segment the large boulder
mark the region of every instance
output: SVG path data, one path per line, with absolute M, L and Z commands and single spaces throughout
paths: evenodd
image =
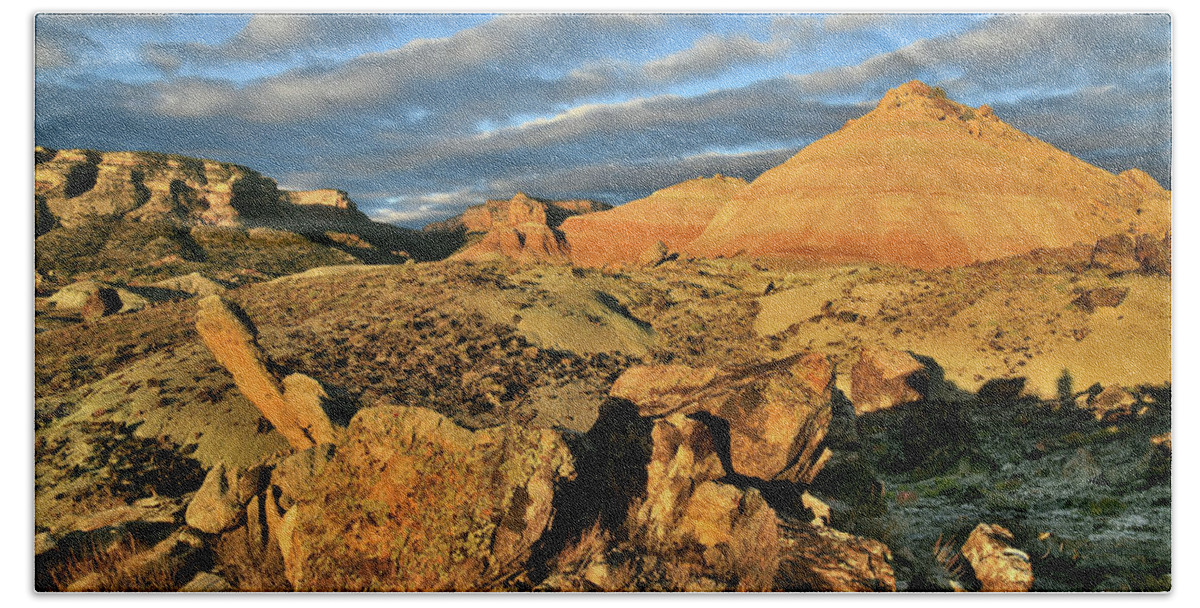
M 1112 421 L 1124 416 L 1132 415 L 1138 403 L 1136 396 L 1117 385 L 1110 385 L 1097 393 L 1081 395 L 1077 401 L 1079 406 L 1092 412 L 1097 421 Z
M 1034 580 L 1029 555 L 1008 545 L 1015 538 L 1008 529 L 998 525 L 980 523 L 972 532 L 962 548 L 962 553 L 972 566 L 976 577 L 981 583 L 981 592 L 1024 592 L 1031 590 Z
M 687 415 L 706 412 L 728 426 L 730 462 L 734 473 L 764 480 L 810 483 L 831 455 L 828 449 L 820 449 L 832 416 L 832 367 L 825 356 L 816 354 L 799 354 L 776 362 L 733 368 L 692 368 L 678 365 L 633 367 L 621 375 L 610 390 L 610 396 L 634 402 L 642 416 L 657 417 L 675 413 Z
M 297 590 L 478 590 L 523 568 L 534 544 L 551 523 L 556 483 L 574 478 L 574 461 L 561 436 L 555 431 L 506 425 L 473 432 L 426 408 L 385 405 L 362 410 L 352 419 L 344 439 L 306 496 L 298 496 L 278 526 L 278 541 L 284 558 L 285 574 Z
M 634 518 L 634 526 L 655 547 L 698 547 L 703 567 L 717 571 L 734 573 L 743 590 L 766 590 L 770 588 L 778 561 L 778 537 L 775 512 L 756 489 L 744 489 L 715 481 L 725 476 L 712 435 L 703 423 L 679 413 L 655 421 L 651 435 L 653 448 L 647 471 L 646 496 Z
M 915 388 L 927 385 L 929 380 L 926 367 L 910 353 L 876 347 L 863 347 L 860 351 L 859 359 L 851 369 L 851 398 L 857 415 L 890 408 L 897 405 L 919 401 L 927 397 Z
M 335 435 L 329 419 L 321 405 L 325 393 L 316 381 L 301 374 L 293 374 L 280 381 L 272 371 L 274 367 L 267 354 L 257 343 L 257 330 L 241 309 L 214 294 L 200 300 L 196 326 L 198 332 L 215 359 L 229 371 L 240 391 L 287 440 L 292 447 L 299 450 L 334 441 Z

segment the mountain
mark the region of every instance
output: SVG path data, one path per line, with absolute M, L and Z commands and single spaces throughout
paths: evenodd
M 361 262 L 376 263 L 445 258 L 453 249 L 421 232 L 374 222 L 357 209 L 346 193 L 338 190 L 284 191 L 273 180 L 245 167 L 210 160 L 147 152 L 104 152 L 92 150 L 55 150 L 37 146 L 35 150 L 35 228 L 38 275 L 62 285 L 84 273 L 108 279 L 152 281 L 196 271 L 215 272 L 228 278 L 239 269 L 270 275 L 286 274 L 320 265 Z
M 571 248 L 571 260 L 578 265 L 594 267 L 617 263 L 636 262 L 644 251 L 660 242 L 677 252 L 701 234 L 717 212 L 748 184 L 743 180 L 718 174 L 710 178 L 696 178 L 659 190 L 644 198 L 633 201 L 604 212 L 572 217 L 563 222 L 562 229 Z
M 925 268 L 961 265 L 1027 252 L 1035 249 L 1095 241 L 1099 236 L 1126 231 L 1161 234 L 1170 228 L 1170 194 L 1143 171 L 1132 170 L 1116 176 L 1007 125 L 986 105 L 974 108 L 946 99 L 944 91 L 914 80 L 889 91 L 874 110 L 805 148 L 782 164 L 763 173 L 722 208 L 688 250 L 698 255 L 805 259 L 821 261 L 876 261 Z
M 507 257 L 520 260 L 567 261 L 568 245 L 558 227 L 567 219 L 573 216 L 611 209 L 606 204 L 588 200 L 551 201 L 532 198 L 521 191 L 508 200 L 488 200 L 484 204 L 470 207 L 461 215 L 425 226 L 426 233 L 448 235 L 447 239 L 456 238 L 465 245 L 452 257 L 456 259 L 479 260 L 500 257 Z

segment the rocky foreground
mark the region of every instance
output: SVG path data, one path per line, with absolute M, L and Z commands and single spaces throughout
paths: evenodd
M 75 299 L 91 311 L 37 336 L 36 548 L 39 589 L 284 590 L 1162 590 L 1170 587 L 1170 389 L 1152 366 L 1129 378 L 1093 380 L 1098 366 L 1063 366 L 1053 354 L 1102 343 L 1127 350 L 1146 340 L 1125 333 L 1157 323 L 1129 305 L 1170 291 L 1169 240 L 1113 240 L 950 271 L 921 271 L 869 266 L 796 272 L 732 262 L 667 258 L 607 271 L 495 261 L 322 268 L 261 283 L 209 290 L 194 276 L 185 295 L 132 307 L 107 303 L 100 286 Z M 1058 366 L 1048 391 L 1030 370 L 1047 358 Z M 959 346 L 979 353 L 971 366 L 953 356 Z M 978 314 L 1000 320 L 1001 327 L 971 327 Z M 790 300 L 806 295 L 822 295 L 811 311 Z M 938 347 L 941 333 L 962 344 Z M 953 285 L 955 301 L 937 295 Z

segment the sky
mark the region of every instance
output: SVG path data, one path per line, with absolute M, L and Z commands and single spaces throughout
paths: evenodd
M 287 189 L 342 188 L 373 219 L 415 227 L 456 214 L 467 206 L 522 191 L 541 199 L 588 198 L 618 205 L 687 179 L 719 173 L 751 179 L 873 107 L 888 89 L 914 78 L 944 88 L 952 99 L 975 106 L 986 103 L 1012 125 L 1112 172 L 1139 167 L 1171 187 L 1172 113 L 1171 18 L 1162 14 L 444 14 L 128 14 L 38 14 L 34 37 L 35 142 L 46 147 L 159 151 L 233 162 L 261 171 Z

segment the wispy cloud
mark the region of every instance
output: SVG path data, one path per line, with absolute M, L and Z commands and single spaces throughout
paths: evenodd
M 1170 17 L 1163 15 L 630 15 L 283 15 L 38 17 L 35 137 L 43 145 L 156 150 L 212 157 L 248 165 L 286 181 L 344 189 L 377 218 L 408 224 L 439 218 L 486 197 L 522 189 L 545 196 L 582 197 L 621 202 L 683 179 L 716 172 L 750 177 L 870 109 L 886 89 L 915 77 L 944 87 L 956 100 L 991 104 L 1010 123 L 1103 167 L 1120 171 L 1135 163 L 1169 185 L 1171 128 Z

